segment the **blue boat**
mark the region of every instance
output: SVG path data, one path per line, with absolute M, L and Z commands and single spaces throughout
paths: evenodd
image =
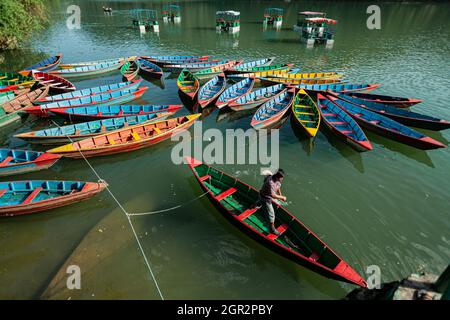
M 61 156 L 56 156 L 49 153 L 25 150 L 14 149 L 10 149 L 0 148 L 0 177 L 37 171 L 49 168 L 59 160 Z
M 22 110 L 28 113 L 40 116 L 46 116 L 55 109 L 60 109 L 75 108 L 91 106 L 105 106 L 116 105 L 134 100 L 142 96 L 149 87 L 143 87 L 130 90 L 129 89 L 114 91 L 110 93 L 95 95 L 56 102 L 35 106 L 24 107 Z
M 372 145 L 356 121 L 347 113 L 338 106 L 332 103 L 328 104 L 326 98 L 321 94 L 317 94 L 318 103 L 317 104 L 320 111 L 323 122 L 329 129 L 348 144 L 358 151 L 363 151 L 372 150 Z
M 246 78 L 236 83 L 225 90 L 218 98 L 216 102 L 216 105 L 219 109 L 224 107 L 235 100 L 251 91 L 253 87 L 255 82 L 255 78 L 251 77 L 252 78 Z
M 324 95 L 329 100 L 324 100 L 323 104 L 328 107 L 332 103 L 336 104 L 348 113 L 363 127 L 389 138 L 423 150 L 442 148 L 446 146 L 443 144 L 419 132 L 391 119 L 377 113 L 340 99 L 336 95 Z
M 207 82 L 200 88 L 198 96 L 198 101 L 199 105 L 203 108 L 210 104 L 225 90 L 226 86 L 226 79 L 223 73 L 216 76 Z
M 57 55 L 47 58 L 37 63 L 30 66 L 23 70 L 21 71 L 26 72 L 28 72 L 32 70 L 36 70 L 40 71 L 45 72 L 56 69 L 59 65 L 61 61 L 62 57 L 62 54 L 57 54 Z
M 106 106 L 98 107 L 94 106 L 90 107 L 66 108 L 62 109 L 52 109 L 51 113 L 71 120 L 81 121 L 98 120 L 109 118 L 114 118 L 131 116 L 136 115 L 144 115 L 158 113 L 175 112 L 182 108 L 182 105 L 120 105 L 118 106 Z
M 156 113 L 115 118 L 111 118 L 102 120 L 97 120 L 57 127 L 41 130 L 16 134 L 15 137 L 20 138 L 34 144 L 51 145 L 57 145 L 69 143 L 72 141 L 77 141 L 94 136 L 130 126 L 138 124 L 166 119 L 169 116 L 173 115 L 176 112 L 163 112 L 159 113 Z
M 403 124 L 414 127 L 437 131 L 446 129 L 450 128 L 450 121 L 445 120 L 434 117 L 421 114 L 403 109 L 401 109 L 388 105 L 360 99 L 346 95 L 340 94 L 338 97 L 343 100 L 348 101 L 358 106 L 365 108 L 369 110 L 383 115 Z
M 117 59 L 119 60 L 108 62 L 104 62 L 92 65 L 89 65 L 66 69 L 54 70 L 49 71 L 50 74 L 57 75 L 66 78 L 71 78 L 91 76 L 95 76 L 106 73 L 116 70 L 119 70 L 126 61 L 122 59 Z
M 154 63 L 144 58 L 137 59 L 140 64 L 139 74 L 145 76 L 152 78 L 160 79 L 163 75 L 163 71 L 161 67 L 160 67 Z
M 295 94 L 293 90 L 284 90 L 282 93 L 276 96 L 265 103 L 261 105 L 254 115 L 251 121 L 251 126 L 256 129 L 271 128 L 275 128 L 280 126 L 283 122 L 284 118 L 289 114 L 293 100 Z
M 99 86 L 60 94 L 59 95 L 47 96 L 43 98 L 35 100 L 33 104 L 44 104 L 66 100 L 85 97 L 93 95 L 110 93 L 111 92 L 121 90 L 130 90 L 137 89 L 142 82 L 142 79 L 131 81 Z
M 186 69 L 192 72 L 200 71 L 200 70 L 220 65 L 226 64 L 230 62 L 229 60 L 224 60 L 220 61 L 216 61 L 198 62 L 193 63 L 189 61 L 187 62 L 178 63 L 174 64 L 168 64 L 163 67 L 167 71 L 180 71 L 184 69 Z
M 228 69 L 228 70 L 237 71 L 245 71 L 249 68 L 259 67 L 266 66 L 270 65 L 275 59 L 276 58 L 264 58 L 266 59 L 261 59 L 259 60 L 242 63 L 234 67 Z
M 227 105 L 234 111 L 248 110 L 256 107 L 266 102 L 272 98 L 280 93 L 288 87 L 283 84 L 278 84 L 269 87 L 265 87 L 248 93 L 240 97 Z
M 380 86 L 378 84 L 360 84 L 345 83 L 341 84 L 306 84 L 296 85 L 296 87 L 302 89 L 312 91 L 322 91 L 345 92 L 370 91 Z
M 47 210 L 72 204 L 89 198 L 104 190 L 108 185 L 104 182 L 59 181 L 39 180 L 29 180 L 25 181 L 20 181 L 0 182 L 0 217 L 12 216 L 28 214 Z

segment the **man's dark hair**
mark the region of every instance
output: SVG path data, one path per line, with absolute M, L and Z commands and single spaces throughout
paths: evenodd
M 282 177 L 284 177 L 285 174 L 283 169 L 280 168 L 274 175 L 275 178 L 278 179 Z

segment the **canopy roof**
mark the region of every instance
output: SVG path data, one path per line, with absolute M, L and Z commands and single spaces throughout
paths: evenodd
M 337 24 L 337 21 L 333 19 L 317 17 L 313 17 L 311 18 L 307 18 L 304 20 L 308 22 L 319 23 L 336 24 Z
M 229 10 L 227 11 L 218 11 L 217 10 L 216 15 L 228 15 L 239 16 L 240 14 L 240 12 L 236 11 Z
M 305 11 L 297 13 L 300 15 L 314 15 L 325 16 L 325 13 L 321 12 L 308 11 Z

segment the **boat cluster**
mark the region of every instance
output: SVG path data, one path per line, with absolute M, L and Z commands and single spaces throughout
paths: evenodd
M 16 121 L 28 114 L 43 118 L 56 117 L 65 118 L 70 124 L 60 126 L 55 121 L 53 127 L 35 131 L 18 133 L 14 136 L 32 144 L 52 145 L 46 152 L 0 148 L 0 176 L 14 175 L 49 168 L 62 157 L 78 158 L 109 155 L 141 149 L 169 139 L 173 132 L 190 127 L 202 115 L 198 113 L 176 117 L 175 113 L 185 105 L 193 110 L 213 110 L 217 108 L 231 112 L 254 112 L 250 125 L 256 129 L 280 127 L 290 115 L 307 136 L 315 137 L 320 127 L 326 127 L 357 150 L 364 151 L 372 148 L 363 128 L 420 149 L 445 148 L 443 144 L 410 127 L 438 130 L 450 128 L 450 122 L 411 111 L 407 109 L 421 100 L 366 93 L 376 88 L 378 84 L 354 84 L 345 80 L 339 72 L 304 72 L 290 64 L 273 64 L 273 57 L 252 61 L 214 59 L 208 56 L 140 56 L 65 64 L 61 63 L 62 56 L 57 54 L 16 73 L 0 72 L 0 128 Z M 104 182 L 58 181 L 16 181 L 0 183 L 0 215 L 15 215 L 31 213 L 65 205 L 93 196 L 108 186 Z M 165 72 L 179 73 L 177 83 L 183 105 L 148 105 L 128 104 L 143 95 L 148 88 L 142 85 L 143 79 L 161 79 Z M 104 75 L 119 71 L 123 76 L 123 82 L 78 90 L 71 81 Z

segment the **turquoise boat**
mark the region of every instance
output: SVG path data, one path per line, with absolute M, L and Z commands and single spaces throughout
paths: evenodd
M 266 102 L 282 92 L 288 87 L 283 84 L 278 84 L 272 86 L 259 89 L 249 93 L 243 96 L 228 104 L 229 108 L 235 111 L 239 111 L 252 109 Z
M 289 115 L 295 94 L 293 90 L 285 90 L 280 94 L 276 96 L 259 107 L 259 108 L 255 113 L 251 121 L 251 126 L 257 130 L 265 128 L 273 128 L 277 127 L 282 124 L 284 119 Z
M 37 71 L 47 72 L 56 69 L 59 65 L 61 61 L 62 57 L 62 54 L 57 54 L 57 55 L 47 58 L 37 63 L 30 66 L 23 70 L 24 71 L 39 70 Z
M 49 168 L 59 160 L 60 156 L 43 152 L 32 151 L 28 150 L 10 149 L 0 148 L 0 177 L 26 173 L 37 171 Z
M 126 82 L 117 83 L 109 85 L 105 85 L 84 89 L 51 96 L 47 96 L 43 98 L 35 100 L 33 104 L 39 104 L 39 105 L 67 100 L 85 97 L 94 95 L 111 93 L 114 91 L 126 90 L 130 90 L 137 89 L 142 82 L 140 78 L 139 80 L 135 80 Z
M 165 112 L 142 115 L 138 115 L 116 118 L 112 118 L 101 120 L 97 120 L 51 128 L 47 129 L 16 134 L 14 137 L 26 140 L 28 143 L 46 145 L 58 145 L 70 143 L 72 141 L 77 141 L 112 131 L 125 128 L 125 127 L 148 122 L 163 120 L 172 115 L 176 112 L 176 110 L 171 112 Z
M 124 60 L 115 60 L 117 61 L 106 62 L 93 65 L 82 66 L 78 67 L 65 69 L 55 70 L 49 71 L 48 73 L 55 75 L 61 76 L 65 78 L 70 78 L 85 77 L 97 75 L 111 72 L 120 69 L 125 62 Z
M 218 98 L 216 102 L 217 108 L 222 108 L 226 106 L 240 97 L 250 92 L 252 89 L 255 82 L 255 78 L 247 78 L 231 86 L 225 90 L 223 92 Z
M 1 105 L 9 101 L 10 101 L 16 97 L 15 93 L 11 91 L 7 92 L 0 92 L 0 105 Z
M 347 92 L 370 91 L 376 89 L 380 84 L 362 84 L 344 83 L 341 84 L 304 84 L 296 85 L 295 87 L 306 90 L 315 91 L 325 91 L 329 90 L 334 92 L 343 93 Z

